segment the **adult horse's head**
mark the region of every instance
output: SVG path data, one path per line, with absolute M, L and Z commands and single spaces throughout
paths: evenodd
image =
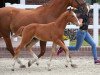
M 88 14 L 87 13 L 89 12 L 90 8 L 88 4 L 87 5 L 86 1 L 82 0 L 69 0 L 70 4 L 69 2 L 70 6 L 75 7 L 80 10 L 84 13 Z

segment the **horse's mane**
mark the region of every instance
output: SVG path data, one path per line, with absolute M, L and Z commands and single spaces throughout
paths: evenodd
M 43 3 L 43 5 L 44 7 L 50 5 L 52 5 L 54 1 L 55 0 L 51 0 L 45 3 Z
M 44 7 L 44 8 L 49 6 L 53 6 L 56 1 L 57 0 L 51 0 L 47 2 L 42 4 L 42 6 L 35 8 L 38 9 L 42 7 Z M 54 1 L 55 1 L 55 2 L 54 3 Z

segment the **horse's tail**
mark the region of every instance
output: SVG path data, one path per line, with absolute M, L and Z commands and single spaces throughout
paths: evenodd
M 25 26 L 21 26 L 17 31 L 15 34 L 17 36 L 21 36 L 22 34 L 22 32 Z

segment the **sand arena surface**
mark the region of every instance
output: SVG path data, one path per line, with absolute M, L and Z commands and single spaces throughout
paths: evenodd
M 48 58 L 41 58 L 39 61 L 39 62 L 40 63 L 38 67 L 35 63 L 30 67 L 28 69 L 27 64 L 27 63 L 30 58 L 21 58 L 22 62 L 26 65 L 26 68 L 24 69 L 20 69 L 18 64 L 16 62 L 15 71 L 11 71 L 13 61 L 11 60 L 13 59 L 7 58 L 0 58 L 0 75 L 100 75 L 100 65 L 95 65 L 92 57 L 75 57 L 73 58 L 73 62 L 78 65 L 78 68 L 73 68 L 69 66 L 67 69 L 65 66 L 65 61 L 66 63 L 65 58 L 66 57 L 56 57 L 58 58 L 54 58 L 52 61 L 52 70 L 50 71 L 47 70 L 47 66 Z

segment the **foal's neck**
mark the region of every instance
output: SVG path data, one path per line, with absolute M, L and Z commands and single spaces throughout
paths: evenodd
M 58 28 L 65 29 L 66 26 L 68 22 L 68 20 L 70 16 L 67 15 L 68 12 L 64 12 L 56 21 L 57 22 L 55 22 Z

